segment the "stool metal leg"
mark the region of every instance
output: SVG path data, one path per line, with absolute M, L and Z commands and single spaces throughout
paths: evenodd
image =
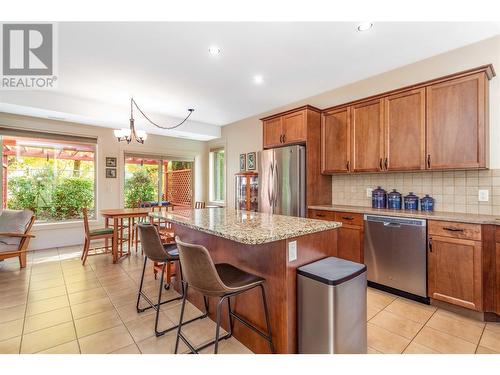
M 161 273 L 160 284 L 159 289 L 157 306 L 158 306 L 156 310 L 155 327 L 155 333 L 157 337 L 158 337 L 162 335 L 167 331 L 159 332 L 158 329 L 159 315 L 160 313 L 161 299 L 163 287 L 164 275 L 166 263 L 166 261 L 163 265 Z
M 217 305 L 216 312 L 216 330 L 215 339 L 214 350 L 214 354 L 217 354 L 218 350 L 219 337 L 220 329 L 221 318 L 221 314 L 222 302 L 223 304 L 225 298 L 223 296 L 219 301 Z
M 233 331 L 234 325 L 234 320 L 232 314 L 232 310 L 231 306 L 230 297 L 227 298 L 228 304 L 228 309 L 229 327 L 229 333 L 231 336 Z
M 139 308 L 140 300 L 142 294 L 142 290 L 144 279 L 145 272 L 147 261 L 147 257 L 144 257 L 144 264 L 142 273 L 141 278 L 140 284 L 137 301 L 136 308 L 137 312 L 139 313 L 144 311 L 144 309 L 141 309 Z

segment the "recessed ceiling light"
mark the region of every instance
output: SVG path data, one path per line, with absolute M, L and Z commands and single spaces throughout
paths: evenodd
M 221 49 L 219 47 L 215 46 L 210 46 L 208 49 L 209 54 L 213 56 L 216 56 L 220 54 L 221 53 Z
M 372 22 L 361 22 L 357 27 L 358 31 L 366 31 L 372 28 L 373 24 Z
M 253 82 L 258 85 L 262 84 L 264 81 L 264 79 L 262 75 L 258 74 L 253 77 Z

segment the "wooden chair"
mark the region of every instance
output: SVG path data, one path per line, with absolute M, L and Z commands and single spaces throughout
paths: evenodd
M 139 219 L 132 218 L 131 227 L 131 239 L 132 243 L 134 243 L 136 253 L 138 250 L 138 246 L 140 239 L 138 233 L 138 229 L 137 225 L 141 223 L 147 222 L 147 218 L 137 218 Z M 150 202 L 139 202 L 136 207 L 137 208 L 151 208 L 152 206 Z M 141 249 L 141 253 L 143 254 L 143 252 Z
M 194 208 L 197 209 L 201 209 L 205 208 L 205 202 L 201 201 L 196 201 L 198 202 L 195 202 Z
M 20 268 L 25 268 L 27 260 L 27 253 L 30 240 L 35 237 L 31 232 L 31 229 L 35 221 L 35 217 L 32 211 L 27 210 L 31 215 L 28 220 L 20 225 L 25 227 L 23 232 L 0 232 L 0 260 L 15 257 L 19 257 Z M 23 211 L 5 210 L 1 213 L 3 214 L 9 212 L 11 213 L 8 215 L 16 215 L 16 213 L 23 214 Z
M 93 255 L 107 254 L 111 253 L 111 250 L 113 246 L 114 236 L 113 237 L 114 229 L 112 228 L 102 228 L 90 230 L 89 226 L 88 215 L 88 211 L 86 207 L 83 210 L 84 221 L 85 237 L 84 246 L 81 258 L 83 266 L 85 264 L 86 260 L 89 255 Z M 107 240 L 111 239 L 112 244 L 111 247 L 106 245 L 102 247 L 90 248 L 90 242 L 93 240 L 97 240 L 100 239 L 105 239 L 107 244 Z M 94 253 L 90 254 L 90 251 Z

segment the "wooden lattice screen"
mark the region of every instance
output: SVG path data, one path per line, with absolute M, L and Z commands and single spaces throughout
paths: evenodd
M 167 200 L 173 203 L 187 205 L 191 206 L 192 202 L 192 197 L 193 193 L 192 186 L 192 169 L 184 169 L 182 170 L 171 171 L 166 174 L 166 184 Z

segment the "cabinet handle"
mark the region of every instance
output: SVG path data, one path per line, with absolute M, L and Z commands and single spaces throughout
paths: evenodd
M 350 161 L 347 161 L 346 166 L 347 171 L 350 171 Z
M 427 156 L 427 168 L 431 168 L 431 156 L 429 153 Z
M 388 170 L 388 159 L 386 156 L 385 160 L 384 165 L 385 163 L 385 170 Z
M 451 227 L 443 227 L 443 230 L 454 232 L 464 232 L 464 229 Z
M 327 215 L 323 214 L 316 214 L 317 217 L 324 217 Z
M 430 238 L 429 241 L 429 246 L 428 244 L 429 248 L 429 252 L 433 253 L 431 252 L 433 252 L 432 245 L 432 238 Z
M 382 172 L 383 169 L 383 160 L 384 159 L 380 158 L 379 163 L 379 167 Z
M 354 220 L 354 218 L 349 216 L 342 216 L 341 218 L 345 220 L 350 220 L 348 221 Z
M 286 134 L 283 134 L 283 143 L 287 142 L 286 141 Z

